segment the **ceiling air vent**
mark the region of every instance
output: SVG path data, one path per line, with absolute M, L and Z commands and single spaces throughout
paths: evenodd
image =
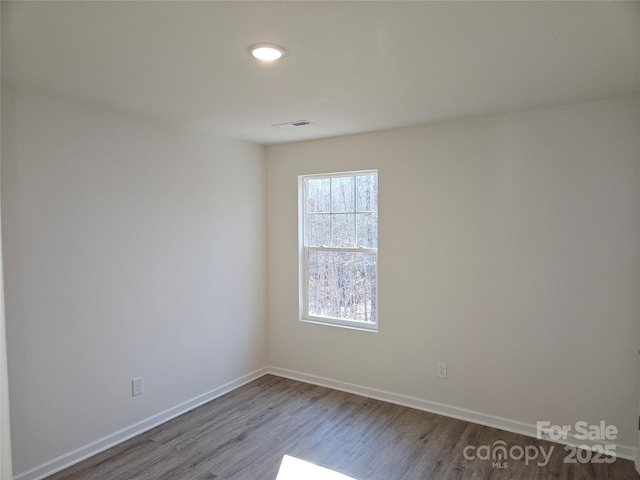
M 278 124 L 270 125 L 273 127 L 286 129 L 289 128 L 294 128 L 308 126 L 313 124 L 314 123 L 307 120 L 299 120 L 297 121 L 289 122 Z

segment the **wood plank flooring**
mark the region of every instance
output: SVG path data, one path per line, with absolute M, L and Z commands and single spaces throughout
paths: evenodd
M 273 376 L 267 375 L 238 389 L 128 441 L 54 475 L 48 480 L 203 480 L 207 479 L 244 480 L 275 480 L 282 457 L 287 454 L 348 475 L 358 480 L 403 480 L 558 479 L 639 480 L 631 461 L 618 459 L 612 464 L 565 463 L 566 451 L 560 445 L 334 390 Z M 553 450 L 550 463 L 539 467 L 536 460 L 526 465 L 524 460 L 507 459 L 507 468 L 494 468 L 490 460 L 467 460 L 464 455 L 465 446 L 491 446 L 498 441 L 506 442 L 507 448 L 529 446 Z

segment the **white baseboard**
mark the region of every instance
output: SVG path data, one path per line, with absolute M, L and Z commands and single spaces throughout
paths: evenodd
M 267 368 L 262 368 L 231 381 L 212 390 L 127 427 L 115 432 L 84 446 L 62 455 L 38 466 L 14 476 L 14 480 L 40 480 L 75 464 L 147 431 L 231 391 L 260 377 L 267 373 Z
M 417 409 L 490 427 L 536 438 L 537 434 L 536 425 L 521 422 L 505 418 L 413 397 L 348 383 L 314 375 L 307 374 L 277 367 L 271 366 L 267 368 L 267 373 L 303 382 L 338 390 Z M 616 444 L 614 449 L 617 457 L 637 462 L 638 447 Z M 564 445 L 570 445 L 590 448 L 595 446 L 597 442 L 576 439 L 571 433 L 567 441 L 556 441 L 545 438 L 547 440 Z

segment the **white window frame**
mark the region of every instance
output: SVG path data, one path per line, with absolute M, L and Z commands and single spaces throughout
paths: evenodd
M 377 332 L 379 320 L 378 315 L 378 300 L 379 296 L 378 279 L 378 248 L 354 247 L 307 247 L 307 206 L 306 179 L 328 179 L 342 177 L 349 177 L 375 174 L 378 178 L 378 193 L 379 191 L 379 177 L 377 168 L 371 170 L 354 171 L 320 174 L 300 175 L 298 179 L 299 209 L 298 231 L 299 245 L 299 315 L 300 321 L 319 324 L 372 332 Z M 309 314 L 308 287 L 309 280 L 308 263 L 308 255 L 310 250 L 317 251 L 365 252 L 375 253 L 376 263 L 375 273 L 376 279 L 376 288 L 375 309 L 376 315 L 375 322 L 369 322 L 331 317 L 317 316 Z

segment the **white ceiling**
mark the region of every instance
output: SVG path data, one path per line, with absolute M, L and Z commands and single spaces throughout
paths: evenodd
M 2 79 L 186 127 L 253 142 L 267 144 L 354 133 L 460 117 L 517 110 L 640 93 L 640 2 L 306 2 L 2 2 Z M 247 54 L 248 45 L 269 41 L 284 46 L 289 54 L 277 64 L 260 64 Z M 269 125 L 302 119 L 316 124 L 286 131 Z

